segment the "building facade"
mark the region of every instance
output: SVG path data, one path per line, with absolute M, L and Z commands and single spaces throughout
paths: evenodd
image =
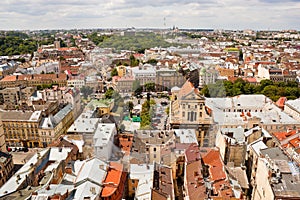
M 155 81 L 156 87 L 156 91 L 166 91 L 166 90 L 170 91 L 174 86 L 181 87 L 184 83 L 186 81 L 185 77 L 176 70 L 175 69 L 163 68 L 162 69 L 156 70 L 156 77 Z
M 197 139 L 200 146 L 207 145 L 214 145 L 209 143 L 213 141 L 209 136 L 208 131 L 212 123 L 211 118 L 207 112 L 205 104 L 205 99 L 200 94 L 198 89 L 194 88 L 191 82 L 187 81 L 186 82 L 179 91 L 174 94 L 176 100 L 171 101 L 170 110 L 170 123 L 171 127 L 176 129 L 181 128 L 186 128 L 197 129 Z
M 14 166 L 12 158 L 12 155 L 4 152 L 3 153 L 0 149 L 0 187 L 11 177 L 13 170 L 13 166 Z

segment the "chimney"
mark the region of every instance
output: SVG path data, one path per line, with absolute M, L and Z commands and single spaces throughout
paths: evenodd
M 65 169 L 65 173 L 70 174 L 72 174 L 72 168 L 69 166 L 68 165 Z

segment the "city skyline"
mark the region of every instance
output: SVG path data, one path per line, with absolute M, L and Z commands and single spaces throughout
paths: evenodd
M 56 1 L 58 0 L 36 0 L 22 1 L 11 0 L 9 1 L 0 1 L 0 30 L 21 30 L 52 29 L 73 29 L 96 28 L 128 28 L 132 27 L 141 28 L 169 28 L 175 26 L 181 28 L 218 29 L 243 29 L 266 30 L 275 30 L 300 29 L 298 21 L 300 17 L 300 0 L 295 0 L 282 1 L 276 0 L 244 0 L 240 1 L 234 0 L 221 1 L 215 0 L 185 0 L 181 1 L 177 0 L 142 1 L 128 0 L 112 0 L 107 2 L 103 1 L 91 0 L 84 1 L 74 0 Z

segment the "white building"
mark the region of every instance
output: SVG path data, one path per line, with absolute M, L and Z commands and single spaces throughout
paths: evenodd
M 110 123 L 99 123 L 94 135 L 93 140 L 94 142 L 94 146 L 95 156 L 100 159 L 107 161 L 111 158 L 113 151 L 114 141 L 114 137 L 117 133 L 117 131 L 116 127 L 114 123 L 108 124 Z
M 72 86 L 76 88 L 80 88 L 84 86 L 85 84 L 85 80 L 83 79 L 69 79 L 71 80 L 67 80 L 67 83 L 68 87 Z
M 295 119 L 300 122 L 300 99 L 295 99 L 297 100 L 290 100 L 286 101 L 284 108 L 284 111 Z
M 135 79 L 136 80 L 140 81 L 140 85 L 144 85 L 144 84 L 152 82 L 155 83 L 156 76 L 156 72 L 155 67 L 150 64 L 143 64 L 145 65 L 131 68 L 132 72 L 132 74 Z
M 239 126 L 249 129 L 259 125 L 266 130 L 270 132 L 275 131 L 282 130 L 286 130 L 287 128 L 300 127 L 300 123 L 291 117 L 285 112 L 283 111 L 274 104 L 271 99 L 263 95 L 238 95 L 240 96 L 221 98 L 206 98 L 205 105 L 212 110 L 212 114 L 214 122 L 218 124 L 222 128 L 236 128 Z
M 67 133 L 70 134 L 78 134 L 83 136 L 83 138 L 85 145 L 92 146 L 93 142 L 93 137 L 97 128 L 100 118 L 92 118 L 93 111 L 85 111 L 78 117 L 68 130 Z
M 83 161 L 76 161 L 74 165 L 74 174 L 78 176 L 76 177 L 75 181 L 75 185 L 76 191 L 74 195 L 74 200 L 79 200 L 87 198 L 91 200 L 98 200 L 102 190 L 102 182 L 103 182 L 105 178 L 107 173 L 108 165 L 107 163 L 99 159 L 95 158 L 92 159 Z
M 129 179 L 132 180 L 138 180 L 138 184 L 136 188 L 134 188 L 135 192 L 135 200 L 140 200 L 151 199 L 151 189 L 153 186 L 153 179 L 154 167 L 153 165 L 143 164 L 131 164 L 130 167 Z

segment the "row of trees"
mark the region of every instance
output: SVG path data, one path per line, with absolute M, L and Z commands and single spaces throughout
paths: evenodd
M 214 84 L 209 84 L 204 87 L 201 91 L 202 94 L 207 97 L 215 97 L 236 96 L 242 94 L 263 94 L 268 97 L 274 101 L 277 101 L 281 97 L 285 96 L 289 99 L 295 99 L 300 97 L 300 89 L 296 81 L 280 82 L 274 82 L 270 80 L 262 80 L 259 85 L 254 85 L 240 78 L 233 82 L 229 81 L 218 81 Z
M 151 120 L 153 117 L 155 113 L 154 112 L 154 105 L 156 105 L 156 102 L 152 99 L 147 99 L 142 105 L 141 117 L 141 121 L 140 126 L 142 128 L 151 129 Z

